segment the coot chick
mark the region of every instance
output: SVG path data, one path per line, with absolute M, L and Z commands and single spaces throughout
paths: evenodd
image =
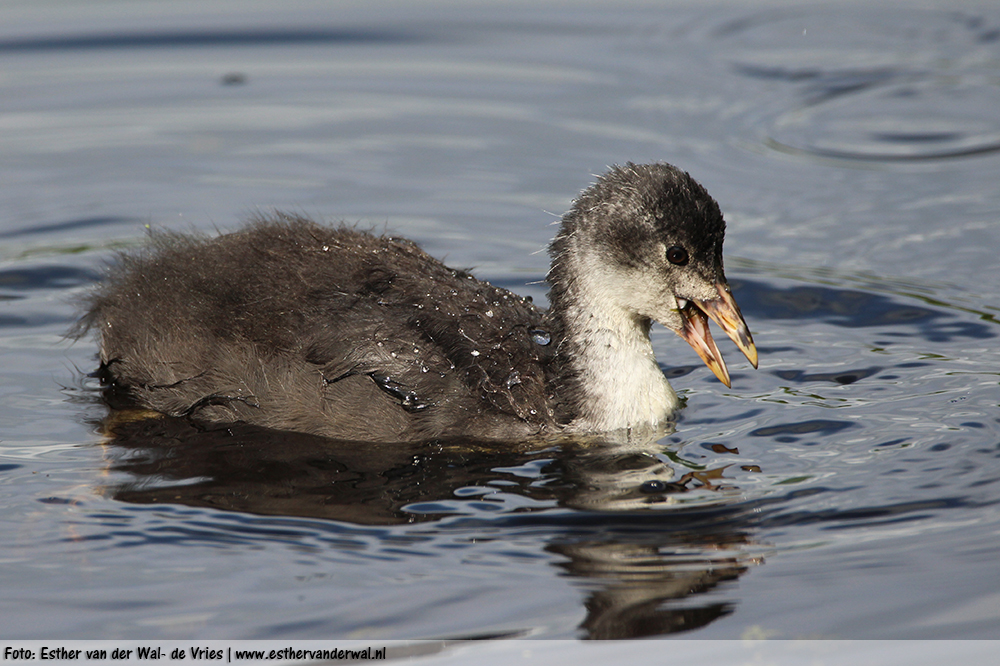
M 351 440 L 410 441 L 457 437 L 506 440 L 650 427 L 669 420 L 680 403 L 656 362 L 648 336 L 655 319 L 684 338 L 726 386 L 730 383 L 725 363 L 708 330 L 707 316 L 716 321 L 756 367 L 757 352 L 724 275 L 722 252 L 725 224 L 717 203 L 688 174 L 668 164 L 630 165 L 612 169 L 577 198 L 550 247 L 550 309 L 544 312 L 523 298 L 445 266 L 408 240 L 319 225 L 304 218 L 280 213 L 254 219 L 243 230 L 213 238 L 157 232 L 143 251 L 123 254 L 108 279 L 93 292 L 76 334 L 95 328 L 100 338 L 100 374 L 111 392 L 131 406 L 214 424 L 239 422 Z

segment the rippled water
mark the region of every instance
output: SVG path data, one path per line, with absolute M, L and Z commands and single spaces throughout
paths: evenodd
M 0 441 L 0 604 L 5 638 L 234 638 L 691 637 L 994 638 L 1000 628 L 1000 441 L 997 249 L 1000 245 L 1000 12 L 968 1 L 935 11 L 914 3 L 778 5 L 732 2 L 715 5 L 439 5 L 433 2 L 370 6 L 248 3 L 236 7 L 140 2 L 117 6 L 46 2 L 0 9 Z M 390 229 L 504 287 L 542 299 L 550 224 L 605 165 L 628 160 L 678 163 L 708 187 L 727 213 L 727 272 L 760 349 L 761 370 L 753 371 L 726 342 L 734 388 L 721 386 L 683 343 L 659 328 L 653 335 L 658 357 L 687 404 L 674 432 L 655 442 L 499 450 L 460 441 L 417 447 L 358 446 L 243 428 L 204 434 L 174 421 L 119 425 L 114 439 L 103 436 L 92 341 L 64 341 L 79 295 L 98 279 L 112 250 L 141 243 L 146 225 L 175 229 L 233 228 L 242 214 L 276 208 Z

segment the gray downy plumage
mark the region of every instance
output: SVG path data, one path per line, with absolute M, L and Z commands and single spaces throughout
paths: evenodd
M 209 423 L 245 422 L 271 428 L 368 441 L 409 441 L 461 436 L 506 440 L 571 433 L 607 432 L 669 421 L 680 403 L 656 363 L 648 335 L 654 320 L 682 335 L 727 385 L 729 375 L 707 328 L 707 316 L 717 321 L 756 366 L 756 350 L 726 282 L 721 259 L 725 225 L 717 203 L 687 174 L 667 164 L 627 165 L 612 169 L 578 197 L 551 245 L 550 310 L 543 311 L 524 298 L 447 267 L 407 240 L 317 224 L 299 216 L 277 214 L 252 220 L 243 230 L 213 238 L 157 232 L 143 250 L 119 256 L 107 279 L 91 295 L 75 334 L 95 330 L 100 340 L 100 374 L 108 389 L 128 405 Z

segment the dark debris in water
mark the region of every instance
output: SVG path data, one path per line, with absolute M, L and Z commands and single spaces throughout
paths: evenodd
M 45 504 L 62 505 L 80 505 L 80 501 L 68 498 L 57 497 L 53 496 L 51 497 L 40 498 L 38 501 Z

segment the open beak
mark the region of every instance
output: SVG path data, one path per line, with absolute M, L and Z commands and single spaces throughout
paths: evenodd
M 690 344 L 719 380 L 729 387 L 731 383 L 726 365 L 708 329 L 708 317 L 716 322 L 735 343 L 756 369 L 758 365 L 758 354 L 747 325 L 735 301 L 727 284 L 720 282 L 716 286 L 720 298 L 706 301 L 694 300 L 684 303 L 680 310 L 685 320 L 684 327 L 678 334 Z

